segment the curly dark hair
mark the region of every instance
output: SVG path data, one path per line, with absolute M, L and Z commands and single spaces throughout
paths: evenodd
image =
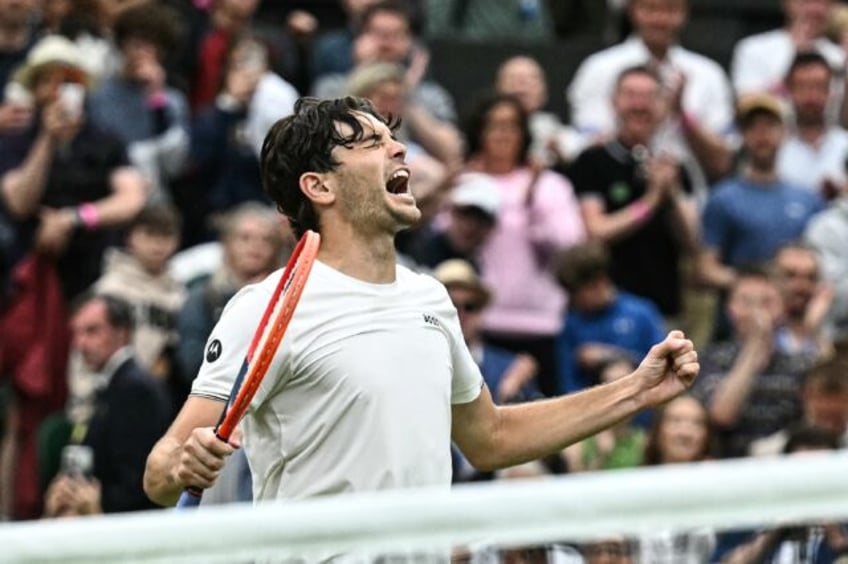
M 127 9 L 121 12 L 115 21 L 113 31 L 116 43 L 120 48 L 127 39 L 139 39 L 152 42 L 156 47 L 159 55 L 163 59 L 179 47 L 185 34 L 179 14 L 172 8 L 168 6 L 149 1 Z
M 511 105 L 519 116 L 522 138 L 522 145 L 516 161 L 519 166 L 526 164 L 529 154 L 532 138 L 529 126 L 529 118 L 520 101 L 515 95 L 488 91 L 481 95 L 472 106 L 464 121 L 464 131 L 467 144 L 466 156 L 474 156 L 482 150 L 482 136 L 492 110 L 497 106 L 503 104 Z
M 400 120 L 391 116 L 383 117 L 376 111 L 367 99 L 349 96 L 342 98 L 325 100 L 309 97 L 300 98 L 295 104 L 294 113 L 276 122 L 269 131 L 264 141 L 260 157 L 263 186 L 265 191 L 281 213 L 288 217 L 297 238 L 308 230 L 319 230 L 318 218 L 313 207 L 300 188 L 300 177 L 307 172 L 332 172 L 340 163 L 333 158 L 332 151 L 337 146 L 349 147 L 367 138 L 372 133 L 365 129 L 355 113 L 371 115 L 395 131 L 400 124 Z M 342 135 L 339 124 L 349 126 L 351 133 Z

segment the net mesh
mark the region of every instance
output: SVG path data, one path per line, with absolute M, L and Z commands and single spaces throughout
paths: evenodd
M 411 554 L 416 553 L 471 554 L 483 547 L 546 545 L 554 543 L 595 541 L 613 536 L 638 537 L 664 531 L 708 530 L 718 532 L 736 528 L 760 528 L 790 524 L 848 521 L 848 453 L 826 453 L 795 457 L 714 462 L 570 475 L 558 478 L 465 485 L 449 489 L 402 490 L 273 503 L 214 506 L 194 511 L 159 511 L 75 519 L 5 524 L 0 529 L 3 562 L 235 562 L 321 559 L 331 554 Z

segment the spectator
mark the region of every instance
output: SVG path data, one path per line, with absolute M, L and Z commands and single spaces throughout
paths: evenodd
M 816 428 L 830 433 L 839 438 L 839 447 L 848 447 L 848 365 L 844 355 L 831 357 L 816 364 L 805 376 L 802 391 L 802 404 L 803 418 L 772 434 L 752 442 L 750 448 L 750 455 L 755 456 L 777 455 L 785 451 L 794 427 L 800 425 Z
M 703 404 L 692 396 L 685 395 L 674 399 L 660 409 L 647 440 L 644 456 L 644 465 L 656 465 L 700 462 L 711 458 L 711 431 L 707 411 Z M 639 538 L 639 562 L 662 564 L 699 564 L 711 561 L 710 557 L 716 545 L 716 535 L 709 529 L 703 528 L 687 531 L 656 530 Z
M 85 119 L 82 95 L 87 78 L 80 65 L 76 47 L 66 39 L 58 36 L 48 36 L 40 41 L 30 52 L 26 62 L 15 74 L 14 80 L 31 93 L 38 117 L 23 133 L 0 137 L 0 170 L 4 207 L 17 224 L 18 238 L 17 256 L 22 256 L 31 249 L 55 260 L 66 299 L 70 299 L 91 285 L 101 272 L 101 253 L 116 237 L 118 228 L 131 219 L 141 209 L 146 197 L 146 186 L 139 172 L 128 165 L 124 144 Z
M 732 162 L 730 147 L 724 137 L 732 127 L 732 95 L 726 75 L 718 64 L 701 55 L 680 47 L 677 43 L 687 15 L 687 0 L 629 0 L 628 11 L 636 32 L 624 42 L 594 54 L 580 65 L 567 91 L 573 124 L 581 133 L 589 135 L 607 135 L 615 129 L 615 116 L 610 102 L 619 76 L 625 69 L 638 65 L 654 66 L 662 80 L 668 102 L 668 115 L 661 125 L 661 145 L 655 148 L 672 154 L 685 165 L 698 192 L 705 192 L 707 181 L 723 177 L 730 169 Z
M 355 67 L 361 64 L 382 62 L 402 65 L 406 69 L 405 80 L 410 102 L 426 111 L 433 118 L 451 123 L 456 121 L 456 111 L 452 97 L 446 90 L 426 76 L 429 63 L 429 53 L 414 33 L 412 17 L 407 5 L 399 0 L 383 0 L 365 10 L 362 16 L 360 32 L 355 41 L 353 58 Z M 338 73 L 318 78 L 311 91 L 320 98 L 333 98 L 345 95 L 348 78 L 346 74 Z
M 598 384 L 601 370 L 609 362 L 621 357 L 638 360 L 649 350 L 657 336 L 665 334 L 664 323 L 655 305 L 648 300 L 618 290 L 610 275 L 610 256 L 601 242 L 589 242 L 566 249 L 558 258 L 555 274 L 559 282 L 570 297 L 570 306 L 557 342 L 560 393 L 570 393 Z
M 353 57 L 354 41 L 359 32 L 363 13 L 372 6 L 376 4 L 381 0 L 339 0 L 347 18 L 346 25 L 341 29 L 329 31 L 317 37 L 313 48 L 312 59 L 312 74 L 315 79 L 328 75 L 350 72 L 354 65 Z
M 776 166 L 778 152 L 783 142 L 785 133 L 783 110 L 778 100 L 768 95 L 753 95 L 740 99 L 738 112 L 745 162 L 740 175 L 721 182 L 713 190 L 706 204 L 702 219 L 704 244 L 698 267 L 701 279 L 711 286 L 726 290 L 731 285 L 740 266 L 770 261 L 783 243 L 800 238 L 809 219 L 824 206 L 821 199 L 810 191 L 780 180 Z
M 170 182 L 182 172 L 188 150 L 189 139 L 188 122 L 188 103 L 182 93 L 166 85 L 165 57 L 173 51 L 178 40 L 176 12 L 152 2 L 145 2 L 121 12 L 115 23 L 114 36 L 121 53 L 123 64 L 120 74 L 105 80 L 91 95 L 90 117 L 95 125 L 116 134 L 127 147 L 130 160 L 144 173 L 151 187 L 151 198 L 158 201 L 171 199 Z
M 778 251 L 773 261 L 773 265 L 782 296 L 785 328 L 781 336 L 783 340 L 782 346 L 790 351 L 798 352 L 805 351 L 815 355 L 823 356 L 830 353 L 832 347 L 828 328 L 824 325 L 833 301 L 833 291 L 831 285 L 820 282 L 818 257 L 814 249 L 798 242 L 784 244 Z
M 434 271 L 434 277 L 445 285 L 452 302 L 456 308 L 464 339 L 481 370 L 484 379 L 496 403 L 510 403 L 527 401 L 540 397 L 534 381 L 537 365 L 530 355 L 513 353 L 487 343 L 481 332 L 481 323 L 482 315 L 491 300 L 492 293 L 481 281 L 471 265 L 461 259 L 452 259 L 439 264 Z
M 205 213 L 220 214 L 246 201 L 266 202 L 267 198 L 261 184 L 258 155 L 265 135 L 272 124 L 292 111 L 297 95 L 293 88 L 268 70 L 266 48 L 254 39 L 245 36 L 237 41 L 228 55 L 224 81 L 215 102 L 199 112 L 193 124 L 191 136 L 190 164 L 196 197 L 184 204 L 195 207 L 190 213 L 195 214 L 205 212 L 197 209 L 198 200 L 205 197 L 208 208 Z
M 496 77 L 496 90 L 502 93 L 515 95 L 522 103 L 529 116 L 531 133 L 533 141 L 530 151 L 532 158 L 547 166 L 561 165 L 569 162 L 582 150 L 586 143 L 582 136 L 577 131 L 561 122 L 558 116 L 550 112 L 544 111 L 548 101 L 548 91 L 544 71 L 536 60 L 528 56 L 516 56 L 506 60 L 499 66 Z
M 844 523 L 825 522 L 812 525 L 787 525 L 755 533 L 750 541 L 737 547 L 720 561 L 727 564 L 746 564 L 751 562 L 774 564 L 787 561 L 815 564 L 829 564 L 837 561 L 837 556 L 845 554 L 848 549 L 848 526 Z M 828 431 L 806 426 L 797 426 L 790 433 L 783 454 L 795 456 L 810 456 L 821 455 L 838 447 L 837 436 Z
M 281 264 L 293 248 L 291 232 L 280 223 L 280 219 L 269 207 L 253 202 L 242 204 L 229 212 L 222 223 L 221 244 L 223 248 L 221 262 L 208 279 L 199 281 L 194 284 L 178 316 L 177 327 L 180 338 L 177 348 L 177 360 L 180 374 L 187 379 L 186 386 L 191 384 L 202 362 L 207 339 L 228 300 L 243 286 L 261 280 Z
M 479 41 L 497 42 L 506 40 L 528 42 L 550 42 L 553 38 L 553 24 L 548 3 L 542 0 L 523 0 L 519 2 L 488 2 L 480 0 L 426 0 L 428 36 L 436 38 L 457 37 Z
M 695 249 L 697 236 L 695 205 L 688 196 L 688 177 L 673 158 L 654 145 L 661 112 L 660 106 L 661 89 L 657 75 L 645 66 L 624 69 L 618 79 L 611 99 L 618 124 L 613 138 L 604 144 L 590 147 L 580 154 L 568 172 L 580 200 L 580 206 L 589 236 L 608 244 L 611 255 L 610 273 L 613 281 L 624 290 L 652 300 L 669 319 L 679 316 L 682 310 L 682 289 L 684 282 L 680 263 L 684 253 Z
M 45 502 L 46 515 L 52 517 L 93 513 L 101 509 L 105 513 L 155 508 L 142 489 L 142 476 L 147 455 L 158 437 L 168 427 L 170 408 L 162 390 L 152 376 L 138 365 L 129 346 L 133 324 L 131 307 L 123 301 L 107 296 L 82 295 L 72 317 L 73 345 L 79 352 L 88 368 L 100 375 L 95 411 L 91 419 L 71 437 L 93 450 L 93 476 L 97 482 L 85 483 L 81 477 L 59 475 L 51 482 Z
M 127 250 L 111 249 L 105 258 L 104 274 L 93 286 L 94 292 L 120 297 L 133 307 L 135 321 L 132 342 L 136 359 L 140 366 L 162 381 L 170 383 L 172 372 L 172 354 L 177 342 L 176 318 L 185 298 L 185 288 L 171 276 L 167 269 L 169 260 L 179 246 L 180 221 L 178 213 L 173 207 L 165 205 L 149 206 L 140 212 L 127 229 Z M 184 398 L 176 396 L 180 403 Z
M 731 65 L 731 76 L 734 89 L 740 96 L 755 93 L 770 93 L 777 96 L 784 95 L 784 78 L 797 52 L 816 51 L 824 57 L 833 69 L 843 68 L 845 60 L 845 55 L 841 48 L 826 37 L 828 15 L 834 3 L 830 0 L 782 0 L 786 23 L 784 28 L 774 30 L 750 36 L 739 41 L 734 49 Z
M 512 351 L 530 353 L 539 364 L 539 388 L 545 395 L 554 395 L 558 389 L 555 339 L 560 330 L 566 301 L 551 272 L 551 261 L 558 251 L 583 240 L 585 233 L 577 202 L 567 180 L 552 171 L 528 167 L 528 152 L 531 141 L 527 117 L 519 100 L 509 95 L 492 94 L 480 100 L 469 117 L 466 130 L 469 157 L 468 170 L 490 174 L 499 187 L 501 203 L 498 221 L 481 254 L 483 279 L 494 292 L 493 302 L 484 319 L 484 330 L 492 343 Z
M 828 103 L 831 98 L 831 85 L 833 81 L 833 72 L 826 59 L 816 52 L 805 52 L 797 55 L 792 62 L 787 73 L 785 83 L 795 122 L 790 124 L 789 133 L 781 147 L 777 163 L 778 173 L 782 180 L 808 189 L 827 199 L 832 199 L 846 183 L 845 162 L 848 155 L 848 131 L 832 123 L 827 114 Z
M 36 0 L 0 0 L 0 87 L 5 89 L 14 70 L 23 63 L 28 53 L 38 38 L 36 31 Z M 24 129 L 30 122 L 32 110 L 28 100 L 16 100 L 14 94 L 6 90 L 4 97 L 0 102 L 0 135 Z
M 833 339 L 840 340 L 848 338 L 848 192 L 843 192 L 841 196 L 832 202 L 828 208 L 812 217 L 804 232 L 803 239 L 817 251 L 820 262 L 822 279 L 833 287 L 835 296 L 829 316 L 829 322 L 833 328 Z
M 400 128 L 396 134 L 401 141 L 407 145 L 407 161 L 412 164 L 423 153 L 438 160 L 445 169 L 442 175 L 448 172 L 454 173 L 462 167 L 462 142 L 459 132 L 453 124 L 436 119 L 426 110 L 409 98 L 405 81 L 405 72 L 402 66 L 392 63 L 371 63 L 358 66 L 350 73 L 347 94 L 368 98 L 382 115 L 389 115 L 401 118 Z
M 480 272 L 479 255 L 495 227 L 500 206 L 501 194 L 494 180 L 487 175 L 479 173 L 465 173 L 459 177 L 448 198 L 448 211 L 445 225 L 429 231 L 428 235 L 412 257 L 420 265 L 432 268 L 449 259 L 462 259 L 471 264 L 475 271 Z
M 702 374 L 692 393 L 707 406 L 711 422 L 717 431 L 719 454 L 724 457 L 745 456 L 752 441 L 770 435 L 801 416 L 801 391 L 804 374 L 818 358 L 807 351 L 795 352 L 781 346 L 783 307 L 779 290 L 769 273 L 765 270 L 752 268 L 739 271 L 731 288 L 727 303 L 727 312 L 732 328 L 731 339 L 712 345 L 701 354 Z
M 617 424 L 565 449 L 564 454 L 567 460 L 568 472 L 594 471 L 635 467 L 642 463 L 646 435 L 643 429 L 632 425 L 632 418 L 627 418 Z M 636 364 L 629 356 L 621 355 L 612 357 L 602 363 L 597 371 L 599 382 L 606 383 L 617 380 L 636 368 Z

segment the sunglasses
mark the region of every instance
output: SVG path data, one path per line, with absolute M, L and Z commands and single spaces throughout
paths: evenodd
M 463 313 L 474 313 L 478 312 L 482 309 L 483 305 L 479 302 L 455 302 L 454 304 L 457 310 Z

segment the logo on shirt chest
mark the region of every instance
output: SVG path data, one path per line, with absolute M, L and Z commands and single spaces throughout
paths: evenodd
M 433 326 L 437 328 L 441 329 L 442 327 L 441 323 L 435 315 L 428 313 L 423 313 L 423 319 L 426 324 Z

